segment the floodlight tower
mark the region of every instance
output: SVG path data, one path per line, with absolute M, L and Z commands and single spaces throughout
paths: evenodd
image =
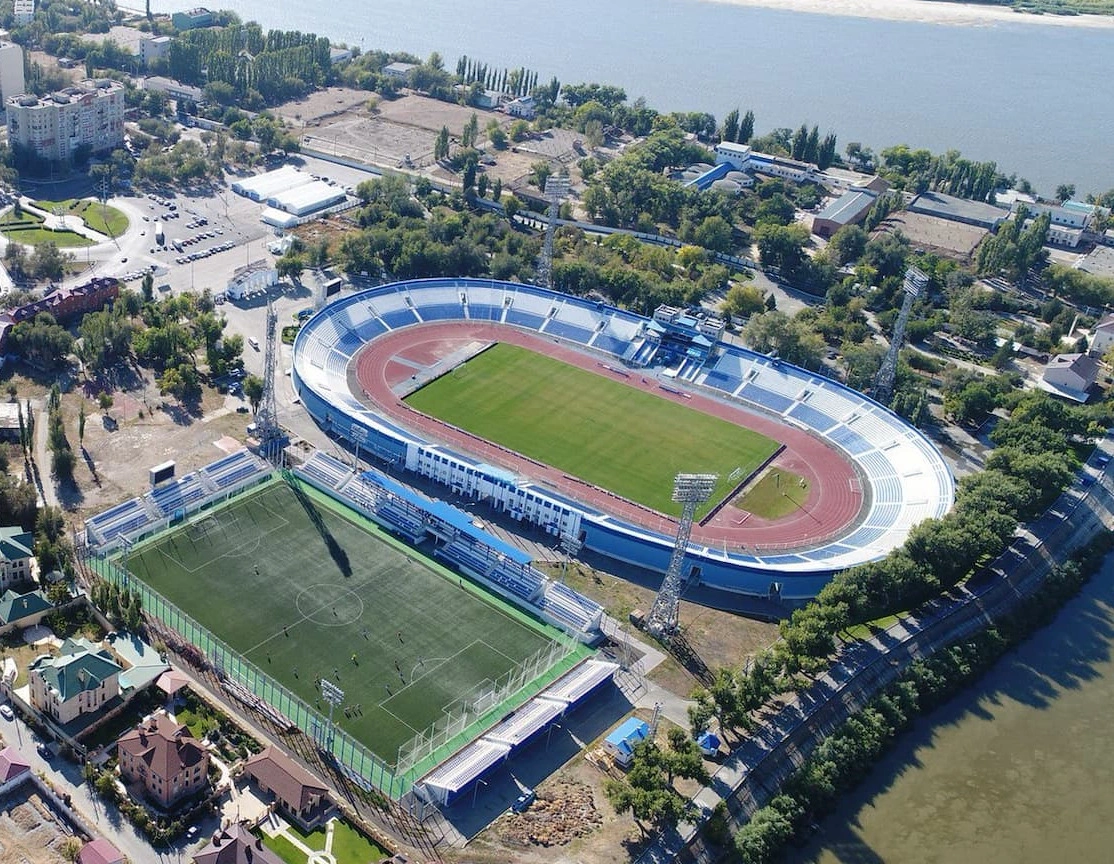
M 670 563 L 647 621 L 647 630 L 657 638 L 669 638 L 677 632 L 680 595 L 684 587 L 681 576 L 684 556 L 686 551 L 697 506 L 710 498 L 719 476 L 714 474 L 682 474 L 675 476 L 672 500 L 683 504 L 682 514 Z
M 345 695 L 343 690 L 327 679 L 321 678 L 319 684 L 322 697 L 329 705 L 329 726 L 326 740 L 323 749 L 329 752 L 335 732 L 333 717 L 334 710 L 342 703 Z
M 273 303 L 269 302 L 267 311 L 263 376 L 263 391 L 260 405 L 255 419 L 260 446 L 260 451 L 263 456 L 274 461 L 281 452 L 281 431 L 278 423 L 275 387 L 275 365 L 278 361 L 276 337 L 277 329 L 277 314 L 274 309 Z
M 568 176 L 551 176 L 546 179 L 544 194 L 550 203 L 544 243 L 538 267 L 538 284 L 542 287 L 552 288 L 552 267 L 553 245 L 560 203 L 569 194 L 570 182 Z
M 889 348 L 880 367 L 875 381 L 873 397 L 883 404 L 888 404 L 892 393 L 895 381 L 899 354 L 904 338 L 904 334 L 915 300 L 928 285 L 928 276 L 916 267 L 909 267 L 906 272 L 904 282 L 904 290 L 905 294 L 900 312 L 896 320 Z

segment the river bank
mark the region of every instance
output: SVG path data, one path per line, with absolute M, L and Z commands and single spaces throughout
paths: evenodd
M 1087 28 L 1114 28 L 1114 16 L 1037 14 L 1016 12 L 1008 7 L 969 3 L 938 2 L 934 0 L 702 0 L 706 2 L 736 6 L 757 7 L 811 14 L 957 26 L 991 26 L 1003 24 L 1032 24 L 1046 26 Z
M 976 861 L 986 864 L 1034 864 L 1050 860 L 1103 861 L 1114 839 L 1114 823 L 1094 817 L 1110 810 L 1114 767 L 1114 730 L 1107 721 L 1114 690 L 1114 559 L 1112 555 L 1078 597 L 1066 604 L 1054 622 L 1007 655 L 975 686 L 923 719 L 822 824 L 817 840 L 791 860 L 816 864 L 861 861 L 913 864 Z

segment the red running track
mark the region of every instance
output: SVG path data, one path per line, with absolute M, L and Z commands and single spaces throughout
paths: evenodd
M 767 416 L 721 400 L 691 392 L 689 399 L 660 389 L 657 380 L 633 373 L 626 377 L 606 371 L 595 356 L 516 328 L 491 323 L 454 321 L 423 324 L 382 335 L 365 346 L 354 358 L 356 376 L 363 394 L 354 394 L 400 425 L 427 439 L 466 452 L 626 521 L 669 534 L 676 532 L 676 520 L 571 477 L 563 472 L 414 411 L 392 392 L 395 386 L 473 342 L 504 342 L 521 346 L 663 398 L 681 400 L 690 407 L 755 430 L 786 445 L 773 464 L 806 478 L 812 487 L 805 507 L 790 516 L 771 521 L 748 515 L 728 504 L 706 526 L 693 525 L 692 541 L 733 551 L 768 552 L 779 549 L 816 547 L 854 522 L 864 507 L 861 483 L 855 469 L 844 454 L 815 436 Z

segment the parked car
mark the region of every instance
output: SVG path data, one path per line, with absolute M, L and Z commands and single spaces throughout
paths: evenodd
M 4 705 L 0 705 L 0 716 L 9 721 L 14 720 L 14 713 L 11 707 L 7 704 L 2 704 Z

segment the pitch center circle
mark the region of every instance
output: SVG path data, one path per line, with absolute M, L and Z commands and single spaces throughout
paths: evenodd
M 303 588 L 296 597 L 295 603 L 297 611 L 306 619 L 320 626 L 340 627 L 350 624 L 360 619 L 364 611 L 364 602 L 355 591 L 340 583 L 316 583 Z

